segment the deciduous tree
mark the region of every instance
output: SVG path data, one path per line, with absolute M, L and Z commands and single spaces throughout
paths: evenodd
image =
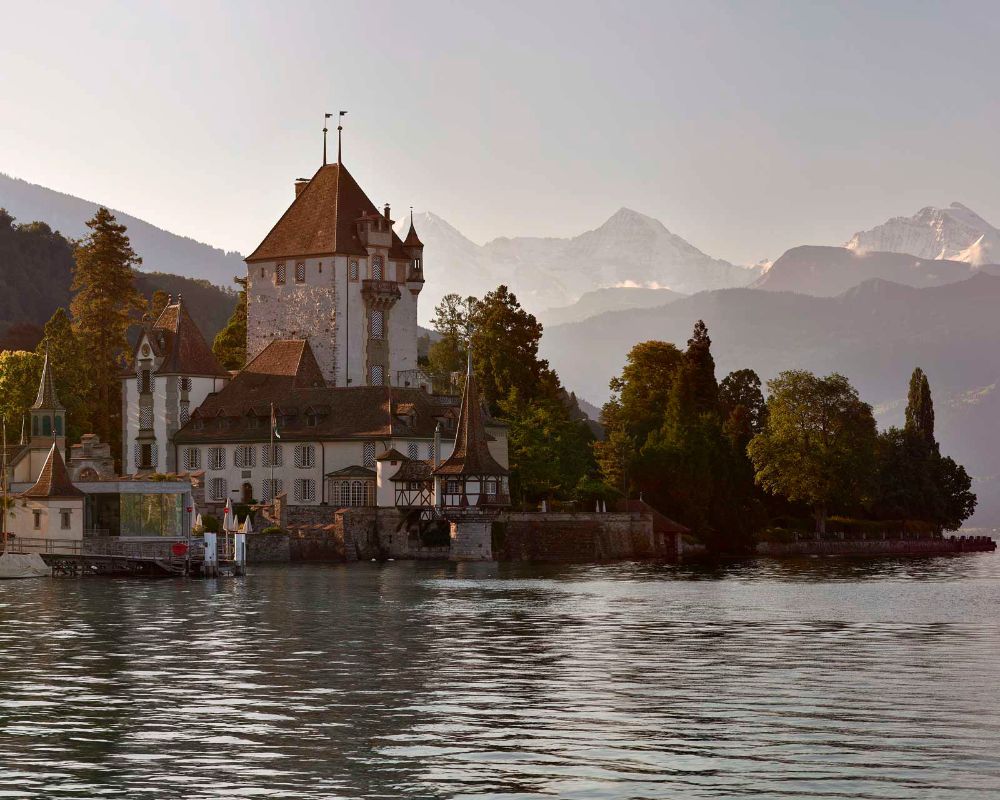
M 817 534 L 824 533 L 827 517 L 832 509 L 850 509 L 864 504 L 871 496 L 875 475 L 876 427 L 871 407 L 863 402 L 845 377 L 833 374 L 821 379 L 808 371 L 785 371 L 769 382 L 768 419 L 765 429 L 751 440 L 748 451 L 754 467 L 756 480 L 766 491 L 808 504 L 814 510 Z
M 236 306 L 226 325 L 216 336 L 213 342 L 213 352 L 223 368 L 229 370 L 235 370 L 242 369 L 246 362 L 247 326 L 247 295 L 245 285 L 239 292 Z

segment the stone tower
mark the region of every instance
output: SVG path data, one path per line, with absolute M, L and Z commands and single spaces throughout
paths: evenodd
M 380 213 L 342 163 L 323 165 L 311 179 L 296 181 L 293 203 L 247 260 L 247 357 L 249 362 L 275 339 L 307 339 L 329 386 L 417 385 L 417 299 L 423 285 L 423 246 L 412 227 L 405 243 L 395 234 L 388 204 Z

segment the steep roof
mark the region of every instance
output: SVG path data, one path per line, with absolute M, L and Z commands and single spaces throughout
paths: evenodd
M 34 486 L 22 493 L 21 497 L 38 499 L 53 498 L 67 499 L 84 497 L 84 493 L 73 485 L 58 447 L 53 443 L 44 465 Z
M 448 475 L 505 475 L 509 472 L 496 462 L 489 450 L 477 385 L 471 364 L 468 369 L 453 453 L 444 463 L 435 470 L 435 474 Z
M 308 388 L 325 387 L 326 383 L 308 341 L 304 339 L 290 339 L 286 340 L 273 340 L 244 368 L 240 374 L 265 376 L 288 379 L 294 388 Z
M 222 368 L 184 304 L 179 294 L 176 300 L 167 304 L 149 331 L 148 338 L 156 355 L 164 359 L 157 371 L 161 374 L 173 374 L 228 377 L 229 373 Z
M 269 424 L 261 425 L 258 418 L 269 415 L 272 403 L 280 416 L 278 427 L 281 440 L 314 441 L 328 439 L 382 439 L 392 437 L 432 438 L 438 419 L 455 419 L 456 405 L 452 399 L 435 397 L 418 388 L 380 387 L 329 387 L 325 383 L 306 340 L 275 340 L 220 391 L 208 396 L 189 421 L 173 438 L 177 443 L 202 443 L 240 441 L 267 441 L 270 435 Z M 412 412 L 401 419 L 401 406 Z
M 56 392 L 53 373 L 48 353 L 46 352 L 39 386 L 35 402 L 31 409 L 62 410 L 65 409 L 60 402 Z
M 405 247 L 424 247 L 416 232 L 411 213 L 410 227 L 406 237 L 403 243 Z
M 297 257 L 326 256 L 336 254 L 367 256 L 367 251 L 358 235 L 356 222 L 363 214 L 381 216 L 376 207 L 342 164 L 327 164 L 319 169 L 256 249 L 246 258 L 247 262 Z M 393 231 L 390 257 L 406 258 L 400 238 Z

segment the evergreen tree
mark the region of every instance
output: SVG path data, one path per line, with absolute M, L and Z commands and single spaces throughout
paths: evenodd
M 499 412 L 499 403 L 514 389 L 524 401 L 531 401 L 547 394 L 551 397 L 559 385 L 546 361 L 537 357 L 543 327 L 535 317 L 524 309 L 506 286 L 501 285 L 475 304 L 468 318 L 470 328 L 474 368 L 482 396 L 492 413 Z
M 69 442 L 75 442 L 85 433 L 90 432 L 92 423 L 90 403 L 93 397 L 93 386 L 86 353 L 73 330 L 69 317 L 64 309 L 59 308 L 45 325 L 43 339 L 35 350 L 40 355 L 48 353 L 53 372 L 57 393 L 60 401 L 66 408 L 67 437 Z
M 0 416 L 6 422 L 7 428 L 8 443 L 16 443 L 20 434 L 22 422 L 36 399 L 44 358 L 36 353 L 23 351 L 1 351 L 0 356 Z
M 94 388 L 91 406 L 93 430 L 105 442 L 110 443 L 114 453 L 121 453 L 121 396 L 120 373 L 128 346 L 127 332 L 137 314 L 145 309 L 145 301 L 135 287 L 133 268 L 142 261 L 132 248 L 124 225 L 119 224 L 108 209 L 101 207 L 92 219 L 86 223 L 91 232 L 76 245 L 72 289 L 74 295 L 71 304 L 74 331 L 80 342 L 88 364 Z
M 917 367 L 912 373 L 909 384 L 904 429 L 908 435 L 923 443 L 929 452 L 937 449 L 934 430 L 935 422 L 935 417 L 929 382 L 926 375 L 921 368 Z
M 246 362 L 247 352 L 247 297 L 245 284 L 238 294 L 237 303 L 227 324 L 214 338 L 212 349 L 222 368 L 229 370 L 235 370 L 242 369 Z
M 684 357 L 685 367 L 689 372 L 691 398 L 698 413 L 717 411 L 719 396 L 719 388 L 715 373 L 715 363 L 711 351 L 711 342 L 706 325 L 702 320 L 698 320 L 694 327 L 692 336 L 688 341 Z

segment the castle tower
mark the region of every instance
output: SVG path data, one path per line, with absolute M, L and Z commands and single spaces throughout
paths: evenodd
M 329 386 L 405 385 L 402 375 L 417 372 L 417 298 L 423 283 L 422 245 L 411 227 L 413 238 L 407 246 L 394 231 L 389 205 L 380 212 L 341 162 L 321 166 L 311 179 L 296 181 L 294 201 L 247 260 L 247 357 L 252 361 L 270 342 L 281 339 L 307 339 Z

